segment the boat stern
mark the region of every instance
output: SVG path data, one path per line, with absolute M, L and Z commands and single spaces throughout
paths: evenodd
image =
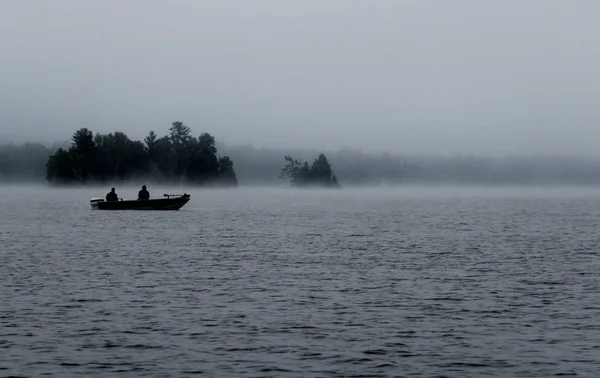
M 100 198 L 93 198 L 90 200 L 90 204 L 93 210 L 94 209 L 99 209 L 99 203 L 104 202 L 104 199 Z

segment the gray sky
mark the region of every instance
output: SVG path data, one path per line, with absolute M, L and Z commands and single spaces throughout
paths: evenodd
M 600 1 L 534 0 L 461 1 L 391 0 L 364 1 L 342 0 L 218 0 L 99 0 L 4 0 L 0 2 L 0 133 L 1 139 L 65 140 L 79 127 L 88 127 L 97 132 L 123 130 L 136 140 L 152 129 L 164 135 L 173 120 L 182 120 L 197 133 L 207 131 L 228 144 L 250 143 L 259 146 L 337 148 L 346 145 L 365 149 L 412 153 L 472 153 L 483 154 L 583 153 L 598 155 L 600 139 Z

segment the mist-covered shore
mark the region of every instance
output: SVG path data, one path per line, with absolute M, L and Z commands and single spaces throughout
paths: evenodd
M 493 157 L 469 155 L 461 156 L 408 155 L 385 153 L 365 153 L 358 149 L 342 148 L 336 151 L 322 151 L 312 149 L 258 148 L 251 146 L 230 146 L 218 142 L 219 153 L 231 157 L 240 186 L 289 186 L 288 182 L 280 178 L 281 169 L 285 164 L 284 156 L 290 155 L 307 161 L 321 152 L 326 154 L 340 183 L 345 187 L 417 185 L 502 186 L 600 186 L 600 159 L 596 158 L 569 156 Z M 0 184 L 15 184 L 33 183 L 42 185 L 46 183 L 46 165 L 49 158 L 61 145 L 46 146 L 40 143 L 0 144 Z M 152 180 L 139 176 L 132 185 L 141 181 L 152 182 Z M 127 186 L 129 180 L 122 180 L 114 182 Z

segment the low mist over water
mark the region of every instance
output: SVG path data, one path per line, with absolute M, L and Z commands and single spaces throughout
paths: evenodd
M 178 212 L 134 212 L 92 211 L 88 199 L 104 196 L 110 187 L 68 189 L 4 186 L 0 191 L 0 376 L 37 376 L 47 372 L 59 376 L 190 376 L 202 373 L 209 376 L 272 377 L 349 376 L 548 377 L 558 375 L 595 376 L 600 368 L 597 286 L 600 204 L 600 191 L 589 189 L 493 189 L 425 187 L 377 189 L 309 190 L 249 188 L 210 190 L 148 186 L 151 194 L 190 192 L 192 200 Z M 116 187 L 119 196 L 134 199 L 138 186 Z

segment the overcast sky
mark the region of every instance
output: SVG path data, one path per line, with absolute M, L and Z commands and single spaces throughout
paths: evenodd
M 79 127 L 88 127 L 96 132 L 125 131 L 134 139 L 142 138 L 151 129 L 163 135 L 174 120 L 184 121 L 197 133 L 208 131 L 227 144 L 336 149 L 344 145 L 363 149 L 408 153 L 530 154 L 535 153 L 600 154 L 600 0 L 497 0 L 493 1 L 353 0 L 169 0 L 1 0 L 0 7 L 0 140 L 65 140 Z

